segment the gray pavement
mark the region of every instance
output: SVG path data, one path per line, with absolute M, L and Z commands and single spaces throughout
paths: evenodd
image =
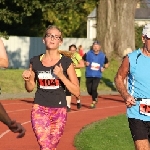
M 0 100 L 13 99 L 17 99 L 30 98 L 34 98 L 35 93 L 34 92 L 30 93 L 26 93 L 28 92 L 24 93 L 17 93 L 13 94 L 7 93 L 1 93 L 0 98 Z M 116 91 L 99 91 L 99 93 L 98 91 L 99 95 L 116 95 L 120 94 Z M 81 95 L 86 96 L 84 95 L 88 95 L 88 94 L 85 90 L 85 92 L 81 92 Z
M 18 99 L 27 98 L 34 98 L 35 93 L 17 93 L 13 94 L 9 93 L 1 93 L 0 98 L 0 100 L 13 99 L 17 99 L 20 98 Z

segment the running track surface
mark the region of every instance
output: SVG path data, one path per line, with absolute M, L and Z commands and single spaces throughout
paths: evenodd
M 86 125 L 99 120 L 112 116 L 125 113 L 125 105 L 122 99 L 119 95 L 106 95 L 99 97 L 99 101 L 95 109 L 89 109 L 90 104 L 92 99 L 88 96 L 82 96 L 81 98 L 82 104 L 82 108 L 79 110 L 76 109 L 76 102 L 74 96 L 72 99 L 72 111 L 68 113 L 68 119 L 63 136 L 62 137 L 58 146 L 57 150 L 76 150 L 73 143 L 75 135 Z M 27 131 L 25 137 L 21 139 L 16 139 L 16 134 L 13 133 L 9 131 L 7 127 L 1 123 L 0 124 L 0 150 L 39 150 L 39 147 L 36 141 L 36 139 L 32 130 L 30 120 L 30 115 L 33 99 L 20 99 L 18 100 L 2 100 L 1 102 L 5 108 L 12 119 L 14 118 L 15 119 L 23 124 Z

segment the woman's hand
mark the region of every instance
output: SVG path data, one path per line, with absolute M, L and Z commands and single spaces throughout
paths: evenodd
M 25 81 L 29 81 L 32 75 L 32 69 L 30 67 L 29 70 L 25 70 L 22 75 L 22 76 Z
M 63 73 L 63 69 L 61 65 L 60 63 L 58 67 L 57 64 L 53 70 L 53 73 L 59 78 L 61 79 L 64 75 Z

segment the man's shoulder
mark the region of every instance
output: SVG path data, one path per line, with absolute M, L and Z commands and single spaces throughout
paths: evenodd
M 88 57 L 92 55 L 92 50 L 90 50 L 86 52 L 83 57 Z
M 137 61 L 137 60 L 141 54 L 141 50 L 139 48 L 138 50 L 134 50 L 134 51 L 128 54 L 129 62 L 132 63 L 136 63 Z
M 90 50 L 85 53 L 88 54 L 92 53 L 92 50 Z
M 104 57 L 105 55 L 106 54 L 102 51 L 101 50 L 99 54 L 103 55 Z
M 130 57 L 133 57 L 138 55 L 142 52 L 140 51 L 142 50 L 139 49 L 135 50 L 127 55 Z

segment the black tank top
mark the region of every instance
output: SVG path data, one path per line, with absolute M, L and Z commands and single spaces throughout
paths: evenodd
M 51 107 L 56 108 L 66 107 L 67 106 L 65 90 L 65 86 L 61 80 L 56 76 L 53 74 L 53 70 L 55 66 L 60 64 L 60 62 L 63 69 L 63 73 L 67 78 L 67 70 L 69 66 L 70 66 L 72 62 L 71 58 L 67 57 L 62 55 L 61 59 L 53 66 L 49 67 L 45 67 L 40 60 L 40 56 L 36 56 L 30 59 L 30 64 L 32 64 L 32 70 L 34 71 L 35 75 L 35 80 L 37 83 L 37 90 L 35 94 L 34 103 L 43 106 Z

